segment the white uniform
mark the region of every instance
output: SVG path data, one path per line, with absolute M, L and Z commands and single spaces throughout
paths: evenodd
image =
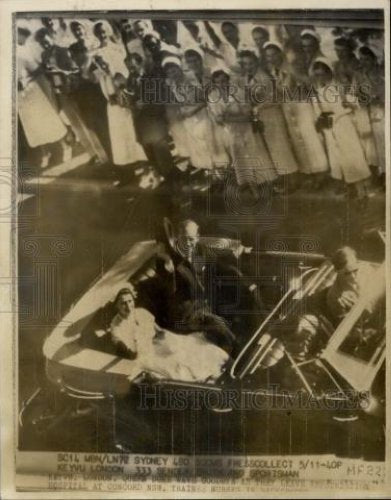
M 371 173 L 356 129 L 353 123 L 351 115 L 352 111 L 348 108 L 343 107 L 341 100 L 341 95 L 336 95 L 337 90 L 337 86 L 333 87 L 331 85 L 326 88 L 318 88 L 317 97 L 312 98 L 316 117 L 320 116 L 321 113 L 328 112 L 332 112 L 332 127 L 324 129 L 323 131 L 331 172 L 331 176 L 335 179 L 342 180 L 349 184 L 361 181 L 370 177 Z
M 262 70 L 258 70 L 256 74 L 249 83 L 249 85 L 260 88 L 265 89 L 266 93 L 264 101 L 259 103 L 257 107 L 259 115 L 263 123 L 264 130 L 263 135 L 268 150 L 276 171 L 280 175 L 285 175 L 294 173 L 298 171 L 298 165 L 292 148 L 290 139 L 281 103 L 274 102 L 273 91 L 273 77 Z
M 297 92 L 299 88 L 292 79 L 290 74 L 289 67 L 283 67 L 280 70 L 277 80 L 277 85 L 280 92 L 279 97 L 282 103 L 281 105 L 286 122 L 292 147 L 298 162 L 299 172 L 306 174 L 313 174 L 325 172 L 329 169 L 328 161 L 322 137 L 317 131 L 315 127 L 315 114 L 312 104 L 299 96 L 295 97 L 294 92 Z
M 224 142 L 230 144 L 230 154 L 236 177 L 236 181 L 240 185 L 253 184 L 261 184 L 274 181 L 277 177 L 275 169 L 266 147 L 262 136 L 253 130 L 251 122 L 251 105 L 245 102 L 243 87 L 238 86 L 238 91 L 235 96 L 230 95 L 226 103 L 222 98 L 216 103 L 210 103 L 210 108 L 213 115 L 220 121 L 224 120 Z
M 98 70 L 97 75 L 99 79 L 102 91 L 107 100 L 107 110 L 109 133 L 114 165 L 122 166 L 136 162 L 147 160 L 143 149 L 137 141 L 132 113 L 130 109 L 109 102 L 109 96 L 114 95 L 116 90 L 113 81 L 113 76 L 117 73 L 122 74 L 126 79 L 129 74 L 124 62 L 125 54 L 123 47 L 111 42 L 106 46 L 98 49 L 97 52 L 109 66 L 110 72 L 109 76 L 102 71 Z
M 28 144 L 32 148 L 56 142 L 64 138 L 67 132 L 66 128 L 55 109 L 33 76 L 33 72 L 38 68 L 38 62 L 33 59 L 28 47 L 24 46 L 17 46 L 17 57 L 18 79 L 24 89 L 18 91 L 18 114 L 26 136 Z
M 193 74 L 189 72 L 180 83 L 167 81 L 169 88 L 180 104 L 173 104 L 168 106 L 168 113 L 170 124 L 170 129 L 179 154 L 189 156 L 191 164 L 196 168 L 203 169 L 209 169 L 213 168 L 215 162 L 214 157 L 212 124 L 206 107 L 201 108 L 191 116 L 181 118 L 180 109 L 191 109 L 198 105 L 194 100 L 194 91 L 197 87 L 201 89 L 201 86 Z

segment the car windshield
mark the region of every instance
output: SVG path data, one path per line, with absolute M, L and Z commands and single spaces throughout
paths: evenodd
M 342 353 L 346 354 L 362 361 L 369 362 L 375 354 L 382 342 L 385 336 L 385 297 L 383 296 L 376 301 L 369 309 L 364 310 L 339 348 Z

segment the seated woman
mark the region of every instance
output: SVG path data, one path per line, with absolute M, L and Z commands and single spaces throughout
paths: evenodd
M 136 369 L 132 373 L 148 372 L 159 378 L 166 378 L 185 381 L 208 381 L 216 379 L 221 375 L 223 367 L 230 357 L 225 351 L 207 341 L 202 332 L 196 332 L 185 336 L 173 333 L 163 329 L 156 325 L 154 318 L 147 310 L 135 306 L 136 293 L 134 288 L 130 285 L 119 291 L 114 301 L 115 314 L 106 332 L 102 331 L 101 338 L 106 340 L 101 344 L 105 350 L 122 357 L 134 360 Z M 98 337 L 99 331 L 95 331 Z

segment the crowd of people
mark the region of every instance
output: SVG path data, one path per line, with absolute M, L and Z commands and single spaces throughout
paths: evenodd
M 39 152 L 38 159 L 41 168 L 49 167 L 54 145 L 60 146 L 64 163 L 72 157 L 72 147 L 79 143 L 94 165 L 112 165 L 127 176 L 139 162 L 147 162 L 160 181 L 175 189 L 178 181 L 177 159 L 183 159 L 189 167 L 205 175 L 230 168 L 239 187 L 257 197 L 260 185 L 269 184 L 279 193 L 303 186 L 314 191 L 330 185 L 337 191 L 345 190 L 360 201 L 370 195 L 373 189 L 384 182 L 385 164 L 385 101 L 383 35 L 382 30 L 306 27 L 295 25 L 265 25 L 255 22 L 219 22 L 128 19 L 118 17 L 105 19 L 19 19 L 17 24 L 18 100 L 19 128 L 29 147 Z

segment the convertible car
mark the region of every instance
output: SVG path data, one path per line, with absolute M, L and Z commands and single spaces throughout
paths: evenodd
M 238 266 L 242 271 L 235 279 L 244 280 L 246 290 L 256 298 L 247 309 L 237 307 L 239 314 L 236 318 L 227 303 L 219 304 L 222 317 L 227 310 L 227 318 L 239 339 L 238 346 L 216 377 L 192 382 L 165 378 L 152 371 L 136 371 L 134 362 L 93 348 L 86 342 L 97 314 L 110 304 L 117 291 L 130 281 L 138 290 L 142 307 L 157 303 L 157 297 L 148 297 L 149 290 L 156 290 L 156 258 L 162 249 L 154 240 L 135 244 L 103 277 L 97 281 L 63 318 L 46 340 L 43 347 L 47 383 L 22 404 L 19 415 L 21 448 L 35 447 L 33 436 L 39 436 L 40 448 L 45 441 L 50 448 L 84 451 L 213 454 L 225 453 L 266 454 L 332 453 L 343 456 L 384 459 L 384 415 L 385 315 L 385 263 L 367 263 L 372 267 L 373 277 L 365 297 L 358 300 L 339 324 L 335 324 L 322 309 L 321 299 L 335 277 L 334 267 L 323 255 L 293 252 L 265 251 L 239 257 Z M 228 300 L 232 302 L 232 276 L 214 276 L 219 291 L 227 284 Z M 207 244 L 216 248 L 229 243 L 208 237 Z M 310 335 L 295 335 L 299 324 Z M 155 308 L 153 313 L 158 323 L 159 311 Z

